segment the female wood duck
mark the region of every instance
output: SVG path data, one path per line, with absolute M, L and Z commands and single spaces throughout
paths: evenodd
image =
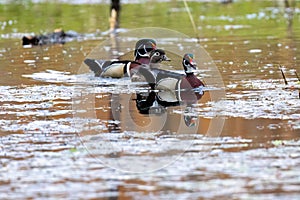
M 91 70 L 95 73 L 95 76 L 105 77 L 120 78 L 130 74 L 130 72 L 132 69 L 144 64 L 149 64 L 150 62 L 151 57 L 150 56 L 151 52 L 156 50 L 156 41 L 152 39 L 140 39 L 136 44 L 134 52 L 134 61 L 126 60 L 119 60 L 115 61 L 111 60 L 106 60 L 86 59 L 85 58 L 84 63 L 88 65 Z
M 146 82 L 150 85 L 153 90 L 156 82 L 156 80 L 155 67 L 159 67 L 156 65 L 160 63 L 163 61 L 171 61 L 166 55 L 165 51 L 161 49 L 156 49 L 151 52 L 150 55 L 149 63 L 147 64 L 143 64 L 130 70 L 130 75 L 132 83 L 133 82 Z

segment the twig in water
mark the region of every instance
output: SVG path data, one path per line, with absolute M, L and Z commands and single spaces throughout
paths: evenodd
M 282 66 L 280 65 L 281 74 L 282 74 L 285 84 L 286 85 L 288 85 L 288 83 L 286 79 L 285 75 L 282 69 Z

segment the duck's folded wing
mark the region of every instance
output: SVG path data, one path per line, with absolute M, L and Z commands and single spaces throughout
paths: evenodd
M 89 66 L 90 70 L 94 72 L 96 76 L 106 77 L 119 78 L 123 77 L 128 73 L 129 69 L 132 64 L 139 65 L 141 64 L 139 63 L 134 61 L 126 60 L 103 60 L 89 59 L 85 59 L 84 63 Z
M 103 71 L 103 69 L 107 66 L 108 66 L 113 62 L 111 61 L 104 60 L 90 59 L 88 58 L 84 60 L 84 63 L 88 66 L 90 70 L 94 72 L 95 76 L 100 76 Z
M 130 64 L 131 63 L 123 62 L 112 62 L 112 63 L 104 68 L 102 73 L 101 74 L 102 77 L 109 77 L 116 78 L 120 78 L 124 77 L 124 75 L 126 71 L 127 70 L 125 70 L 128 64 Z
M 150 86 L 155 84 L 155 77 L 150 68 L 146 66 L 141 66 L 135 69 L 130 71 L 130 76 L 132 81 L 135 82 L 147 82 Z

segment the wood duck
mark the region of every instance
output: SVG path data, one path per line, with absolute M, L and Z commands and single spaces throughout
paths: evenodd
M 197 67 L 197 65 L 195 61 L 194 60 L 193 54 L 185 54 L 183 58 L 182 64 L 186 75 L 185 76 L 182 80 L 180 84 L 180 88 L 184 89 L 191 88 L 197 88 L 201 86 L 204 86 L 204 83 L 200 80 L 197 77 L 194 73 L 196 71 Z
M 140 39 L 136 44 L 134 52 L 134 61 L 126 60 L 106 60 L 86 59 L 85 58 L 84 63 L 89 66 L 90 69 L 94 72 L 95 76 L 105 77 L 120 78 L 130 74 L 130 71 L 134 68 L 135 68 L 144 64 L 148 65 L 150 62 L 150 56 L 151 52 L 156 50 L 156 44 L 155 40 L 151 39 Z
M 172 61 L 166 56 L 166 52 L 164 50 L 160 49 L 156 49 L 156 50 L 151 52 L 150 54 L 150 58 L 149 63 L 150 67 L 154 67 L 152 66 L 158 63 L 161 63 L 163 61 Z
M 199 99 L 203 96 L 203 92 L 201 88 L 204 87 L 204 83 L 200 80 L 198 78 L 194 73 L 197 68 L 196 62 L 194 61 L 193 54 L 188 53 L 183 56 L 182 64 L 186 75 L 167 71 L 163 70 L 159 70 L 156 77 L 156 84 L 155 89 L 161 91 L 157 93 L 159 98 L 160 96 L 160 100 L 163 101 L 172 102 L 170 101 L 176 102 L 178 101 L 187 103 L 188 104 L 193 103 Z
M 121 78 L 125 76 L 130 76 L 132 79 L 132 81 L 144 81 L 138 74 L 139 69 L 142 68 L 141 71 L 146 71 L 145 73 L 149 72 L 149 68 L 151 63 L 156 63 L 164 61 L 168 61 L 170 60 L 166 55 L 164 50 L 160 49 L 153 49 L 153 46 L 149 48 L 145 48 L 146 44 L 141 48 L 137 45 L 136 45 L 138 49 L 134 51 L 135 57 L 135 61 L 125 60 L 109 61 L 103 60 L 87 59 L 84 61 L 94 73 L 96 77 L 97 76 L 104 77 Z M 153 79 L 150 72 L 149 76 L 152 79 L 148 79 L 149 82 L 153 82 Z

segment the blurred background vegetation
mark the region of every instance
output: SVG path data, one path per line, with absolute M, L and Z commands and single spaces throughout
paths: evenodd
M 292 9 L 292 15 L 288 16 L 282 0 L 271 0 L 267 1 L 255 0 L 250 0 L 244 1 L 240 0 L 228 4 L 224 4 L 215 1 L 211 2 L 188 2 L 191 12 L 196 24 L 198 33 L 202 37 L 208 37 L 227 35 L 237 35 L 241 36 L 250 34 L 260 36 L 272 35 L 282 37 L 287 36 L 288 20 L 293 20 L 293 27 L 299 26 L 299 9 L 296 7 Z M 52 31 L 57 28 L 62 28 L 65 30 L 73 30 L 82 33 L 93 33 L 109 30 L 109 25 L 108 21 L 109 15 L 109 4 L 73 4 L 61 3 L 55 0 L 51 0 L 38 3 L 34 3 L 29 0 L 10 0 L 9 3 L 0 4 L 0 34 L 15 33 L 33 33 L 38 34 Z M 192 37 L 196 36 L 192 26 L 189 17 L 182 1 L 161 2 L 154 0 L 148 0 L 141 3 L 129 4 L 122 4 L 120 23 L 120 28 L 162 27 L 176 30 L 184 33 Z M 296 34 L 300 32 L 293 32 Z

